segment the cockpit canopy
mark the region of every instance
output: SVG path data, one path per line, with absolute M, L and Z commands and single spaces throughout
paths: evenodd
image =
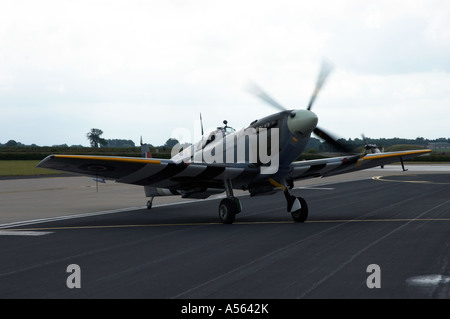
M 225 135 L 235 132 L 235 129 L 227 125 L 227 120 L 224 120 L 223 123 L 225 126 L 223 127 L 217 127 L 217 130 L 221 130 L 224 135 Z
M 207 145 L 213 141 L 218 137 L 222 137 L 222 138 L 229 134 L 230 134 L 236 131 L 235 129 L 227 125 L 228 122 L 225 119 L 223 122 L 225 126 L 221 127 L 217 127 L 217 129 L 209 134 L 207 139 L 206 140 L 203 144 L 202 148 L 203 148 Z

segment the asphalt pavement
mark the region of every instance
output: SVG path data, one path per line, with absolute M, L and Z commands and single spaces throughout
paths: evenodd
M 450 172 L 394 172 L 380 170 L 372 173 L 372 178 L 365 177 L 346 180 L 317 181 L 298 186 L 291 193 L 305 198 L 309 207 L 309 217 L 306 223 L 294 223 L 286 209 L 285 197 L 280 193 L 268 196 L 252 197 L 240 194 L 243 210 L 232 225 L 219 224 L 217 211 L 220 198 L 180 203 L 161 202 L 150 210 L 124 202 L 122 207 L 95 211 L 84 208 L 75 213 L 46 216 L 40 215 L 1 224 L 0 237 L 0 298 L 125 298 L 206 300 L 211 299 L 367 299 L 450 298 Z M 40 201 L 50 206 L 59 199 L 44 196 Z M 62 189 L 47 189 L 39 194 L 58 194 Z M 69 186 L 78 191 L 73 196 L 81 203 L 83 199 L 77 186 Z M 29 205 L 29 215 L 34 207 Z

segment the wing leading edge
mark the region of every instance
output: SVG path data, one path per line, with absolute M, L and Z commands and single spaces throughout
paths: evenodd
M 209 187 L 214 187 L 223 188 L 223 181 L 226 179 L 234 179 L 238 177 L 247 180 L 252 178 L 259 174 L 259 169 L 253 168 L 247 165 L 239 166 L 228 166 L 223 164 L 187 163 L 182 162 L 178 163 L 168 159 L 144 158 L 99 156 L 68 155 L 50 155 L 39 163 L 38 167 L 68 172 L 86 176 L 99 177 L 108 180 L 113 180 L 117 182 L 145 186 L 149 185 L 162 188 L 183 189 L 198 185 Z
M 293 162 L 291 165 L 292 169 L 289 174 L 288 179 L 297 180 L 305 178 L 323 176 L 323 177 L 341 174 L 365 169 L 384 165 L 428 154 L 432 151 L 428 149 L 418 150 L 368 154 L 363 154 L 348 156 L 338 157 L 323 159 Z
M 63 171 L 87 176 L 100 177 L 110 180 L 117 180 L 125 176 L 127 176 L 146 167 L 151 167 L 152 172 L 158 172 L 168 165 L 170 161 L 159 159 L 136 158 L 128 157 L 93 156 L 78 155 L 50 155 L 40 162 L 37 167 Z

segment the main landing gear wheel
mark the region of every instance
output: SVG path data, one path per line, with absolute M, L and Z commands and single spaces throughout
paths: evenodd
M 301 197 L 297 197 L 297 198 L 300 203 L 301 208 L 291 212 L 291 215 L 294 221 L 297 222 L 305 222 L 308 216 L 308 207 L 306 201 Z
M 220 202 L 219 209 L 219 216 L 221 223 L 226 224 L 231 224 L 234 222 L 236 214 L 237 214 L 241 211 L 241 207 L 239 199 L 235 198 L 234 199 L 230 198 L 225 198 Z
M 231 180 L 227 179 L 224 182 L 224 186 L 226 193 L 227 197 L 222 200 L 219 205 L 219 214 L 220 222 L 224 224 L 232 224 L 235 219 L 235 215 L 241 212 L 241 204 L 238 198 L 234 197 L 233 191 L 231 183 Z
M 305 222 L 308 216 L 308 207 L 306 201 L 301 197 L 295 197 L 289 193 L 288 187 L 278 182 L 273 179 L 269 179 L 269 182 L 274 186 L 282 190 L 286 199 L 287 205 L 287 212 L 291 213 L 292 218 L 296 222 Z M 290 186 L 292 189 L 293 185 L 291 181 Z M 290 184 L 285 181 L 284 184 Z

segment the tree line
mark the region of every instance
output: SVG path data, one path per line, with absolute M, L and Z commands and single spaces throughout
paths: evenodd
M 75 145 L 69 146 L 66 144 L 49 146 L 27 145 L 21 143 L 14 140 L 9 140 L 3 144 L 0 141 L 0 159 L 41 159 L 50 154 L 61 152 L 69 154 L 83 153 L 122 156 L 141 156 L 140 145 L 136 146 L 132 140 L 124 139 L 106 139 L 102 137 L 103 131 L 94 127 L 85 135 L 90 144 L 90 147 L 85 147 L 81 145 Z M 395 151 L 416 148 L 431 148 L 436 155 L 450 159 L 450 138 L 428 139 L 421 137 L 414 139 L 396 138 L 380 138 L 376 139 L 363 137 L 365 138 L 345 139 L 338 139 L 340 143 L 345 145 L 356 153 L 363 152 L 365 144 L 374 144 L 385 151 Z M 321 153 L 334 152 L 336 151 L 331 145 L 311 136 L 305 151 L 301 156 L 310 158 L 318 155 Z M 164 158 L 170 158 L 171 149 L 179 142 L 173 138 L 169 138 L 163 145 L 157 146 L 148 143 L 151 152 L 154 156 Z
M 90 147 L 95 148 L 132 148 L 136 147 L 134 141 L 127 139 L 108 139 L 102 138 L 103 132 L 101 129 L 94 128 L 86 134 L 86 137 L 89 141 Z M 43 147 L 48 147 L 46 146 L 39 146 L 35 144 L 27 145 L 17 141 L 13 140 L 9 140 L 3 144 L 0 141 L 0 147 L 14 148 L 17 147 L 28 147 L 28 148 L 32 147 L 36 148 Z M 169 138 L 166 143 L 160 146 L 154 146 L 149 144 L 150 147 L 159 147 L 163 149 L 169 148 L 172 149 L 172 147 L 178 143 L 178 140 L 171 138 Z M 83 148 L 83 145 L 73 145 L 61 144 L 59 145 L 53 145 L 50 147 L 57 148 Z
M 351 139 L 338 139 L 339 142 L 346 145 L 351 149 L 355 150 L 362 147 L 367 144 L 374 144 L 386 148 L 397 145 L 415 145 L 427 148 L 437 149 L 441 148 L 446 149 L 446 148 L 450 149 L 450 138 L 428 139 L 420 137 L 413 139 L 396 138 L 380 138 L 376 139 L 372 138 L 367 138 L 364 140 L 359 138 Z M 126 139 L 105 139 L 101 138 L 101 134 L 97 135 L 90 135 L 91 139 L 90 144 L 92 148 L 131 148 L 138 147 L 132 140 Z M 311 149 L 323 152 L 334 151 L 332 147 L 328 144 L 323 142 L 317 138 L 311 137 L 306 149 L 307 150 Z M 9 140 L 2 144 L 0 141 L 0 147 L 11 148 L 33 147 L 37 148 L 42 147 L 48 147 L 50 146 L 39 146 L 35 144 L 27 145 L 13 140 Z M 169 138 L 163 145 L 155 146 L 152 144 L 148 144 L 152 148 L 160 148 L 163 150 L 170 149 L 179 142 L 173 138 Z M 85 148 L 81 145 L 73 145 L 61 144 L 59 145 L 53 145 L 50 147 L 62 148 Z
M 434 146 L 440 146 L 450 148 L 450 138 L 426 139 L 422 137 L 417 137 L 416 139 L 412 139 L 400 138 L 396 137 L 394 138 L 369 138 L 361 139 L 363 138 L 347 139 L 337 139 L 341 144 L 345 145 L 350 149 L 355 150 L 359 149 L 363 147 L 367 144 L 374 144 L 381 148 L 387 148 L 398 145 L 412 145 L 421 147 L 426 148 L 434 148 Z M 314 149 L 320 152 L 330 152 L 334 151 L 332 146 L 327 143 L 322 143 L 318 138 L 311 137 L 307 147 L 307 149 Z

